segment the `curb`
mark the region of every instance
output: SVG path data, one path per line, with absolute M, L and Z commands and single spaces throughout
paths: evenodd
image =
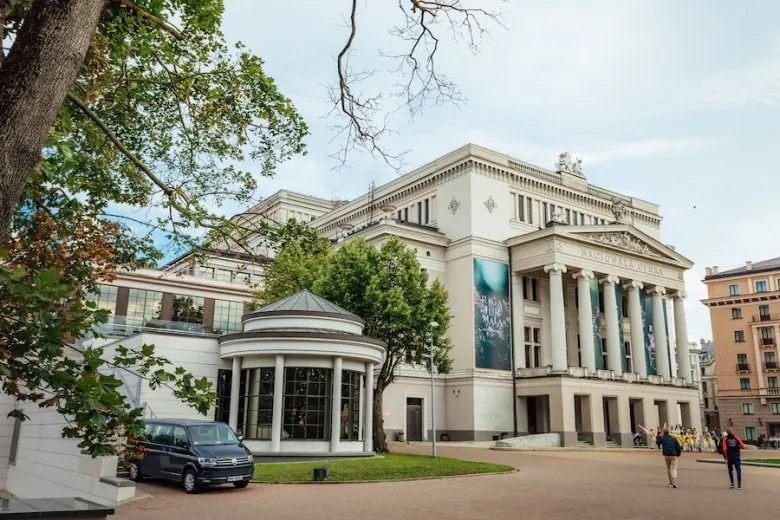
M 766 467 L 769 468 L 776 468 L 780 469 L 780 465 L 774 464 L 763 463 L 755 462 L 750 462 L 742 461 L 742 466 Z M 702 463 L 719 464 L 726 465 L 726 460 L 711 459 L 698 459 L 695 461 Z
M 500 451 L 535 452 L 571 452 L 592 453 L 596 452 L 609 453 L 629 453 L 650 454 L 659 453 L 659 450 L 655 450 L 647 448 L 577 448 L 555 447 L 539 447 L 535 448 L 513 447 L 490 447 L 489 450 Z
M 438 480 L 460 478 L 465 478 L 487 476 L 504 475 L 520 471 L 515 467 L 515 469 L 498 472 L 476 473 L 456 475 L 433 476 L 425 477 L 405 478 L 397 479 L 375 480 L 334 481 L 313 481 L 281 482 L 253 480 L 249 482 L 252 484 L 283 485 L 315 484 L 313 485 L 330 484 L 365 484 L 384 483 L 407 482 L 430 480 Z

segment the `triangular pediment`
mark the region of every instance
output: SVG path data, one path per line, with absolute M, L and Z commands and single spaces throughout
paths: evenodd
M 658 260 L 680 264 L 688 268 L 692 266 L 693 262 L 678 253 L 671 247 L 664 244 L 629 224 L 611 224 L 599 226 L 566 226 L 560 229 L 564 234 L 599 245 L 620 250 L 624 252 L 634 254 L 645 258 Z

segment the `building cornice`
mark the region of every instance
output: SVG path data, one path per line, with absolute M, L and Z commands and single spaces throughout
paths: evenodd
M 736 305 L 742 305 L 746 304 L 780 300 L 780 291 L 745 294 L 746 295 L 731 295 L 714 298 L 702 299 L 701 303 L 709 307 L 729 306 Z
M 246 298 L 251 296 L 251 290 L 244 284 L 223 282 L 199 278 L 189 275 L 182 275 L 177 273 L 153 270 L 142 269 L 135 271 L 121 271 L 117 272 L 117 278 L 111 285 L 122 286 L 121 281 L 131 281 L 155 285 L 159 285 L 163 283 L 170 286 L 189 290 L 206 289 L 215 292 L 220 292 L 227 295 L 235 296 Z

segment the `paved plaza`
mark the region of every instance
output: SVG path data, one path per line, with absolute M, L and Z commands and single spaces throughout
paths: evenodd
M 439 455 L 514 465 L 518 470 L 513 474 L 406 482 L 372 484 L 292 485 L 252 485 L 243 491 L 229 488 L 211 490 L 197 495 L 187 495 L 175 485 L 144 483 L 139 489 L 149 496 L 118 507 L 115 520 L 186 519 L 231 520 L 260 517 L 277 520 L 374 518 L 448 520 L 455 518 L 504 519 L 533 518 L 556 519 L 667 519 L 704 520 L 749 518 L 753 520 L 776 518 L 775 496 L 780 485 L 780 469 L 753 467 L 744 468 L 745 490 L 729 490 L 725 467 L 721 465 L 696 463 L 699 454 L 685 454 L 680 461 L 679 489 L 668 489 L 662 459 L 656 450 L 643 453 L 595 452 L 517 452 L 493 451 L 481 448 L 440 446 Z M 394 452 L 429 453 L 429 445 L 392 445 Z

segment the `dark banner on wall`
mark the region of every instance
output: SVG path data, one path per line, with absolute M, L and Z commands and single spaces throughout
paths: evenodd
M 647 368 L 648 374 L 653 375 L 657 375 L 654 331 L 652 321 L 653 312 L 652 309 L 652 298 L 648 298 L 643 291 L 640 291 L 640 303 L 642 310 L 646 358 Z
M 475 332 L 475 368 L 503 370 L 511 370 L 511 364 L 509 280 L 509 268 L 507 264 L 499 263 L 479 258 L 474 258 L 474 294 Z
M 599 292 L 599 286 L 598 281 L 594 279 L 590 279 L 590 291 L 592 310 L 592 316 L 593 322 L 592 326 L 594 339 L 595 365 L 597 369 L 605 369 L 602 353 L 602 339 L 600 331 L 600 324 L 599 315 L 600 311 Z
M 617 307 L 617 315 L 619 335 L 619 341 L 622 363 L 624 372 L 630 372 L 630 368 L 628 365 L 628 361 L 626 357 L 626 353 L 624 336 L 623 307 L 623 288 L 619 283 L 615 284 L 615 288 Z

